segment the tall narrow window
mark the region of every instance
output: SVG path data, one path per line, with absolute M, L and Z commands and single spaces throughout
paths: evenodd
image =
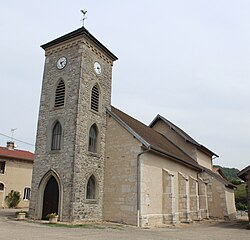
M 0 173 L 3 174 L 5 173 L 5 161 L 0 161 Z
M 95 177 L 92 175 L 89 179 L 87 184 L 86 199 L 95 199 L 96 197 L 96 184 Z
M 93 124 L 90 129 L 89 134 L 89 138 L 88 151 L 96 153 L 94 152 L 97 152 L 97 133 L 98 135 L 97 126 L 94 124 Z
M 27 186 L 24 190 L 24 195 L 23 199 L 30 200 L 30 190 L 32 190 L 28 187 Z
M 61 149 L 61 145 L 62 129 L 61 124 L 57 121 L 52 131 L 52 137 L 51 150 L 59 150 Z
M 65 85 L 63 81 L 64 80 L 60 80 L 60 81 L 57 86 L 55 96 L 55 105 L 53 106 L 58 107 L 64 106 L 65 98 Z
M 91 109 L 97 112 L 98 112 L 99 104 L 99 89 L 97 84 L 96 83 L 92 89 L 91 96 Z
M 3 191 L 4 189 L 4 184 L 2 183 L 0 183 L 0 191 Z

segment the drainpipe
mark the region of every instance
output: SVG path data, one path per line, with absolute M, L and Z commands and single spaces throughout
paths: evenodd
M 149 151 L 150 151 L 150 146 L 149 148 L 141 152 L 137 155 L 137 227 L 140 227 L 140 223 L 141 209 L 141 195 L 140 197 L 141 191 L 141 165 L 140 156 L 145 153 Z

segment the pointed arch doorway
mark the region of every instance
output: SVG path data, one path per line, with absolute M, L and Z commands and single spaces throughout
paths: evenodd
M 56 213 L 58 214 L 59 196 L 59 189 L 58 184 L 54 176 L 51 176 L 48 181 L 44 189 L 43 200 L 42 219 L 44 219 L 45 220 L 48 214 L 52 213 Z

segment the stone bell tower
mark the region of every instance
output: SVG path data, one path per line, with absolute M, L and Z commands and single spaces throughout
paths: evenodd
M 48 214 L 55 212 L 59 215 L 59 221 L 73 221 L 102 219 L 104 169 L 105 149 L 106 115 L 106 108 L 110 108 L 111 98 L 112 66 L 117 57 L 111 52 L 83 27 L 41 46 L 45 51 L 45 63 L 39 114 L 34 165 L 30 206 L 30 216 L 39 219 L 45 219 Z

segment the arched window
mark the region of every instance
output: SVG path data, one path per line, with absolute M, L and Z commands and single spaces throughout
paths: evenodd
M 0 183 L 0 191 L 3 191 L 4 189 L 4 184 L 2 183 Z
M 93 153 L 97 152 L 97 138 L 98 132 L 96 124 L 93 124 L 90 129 L 89 134 L 89 140 L 88 147 L 88 151 L 93 152 L 95 152 Z
M 97 112 L 98 112 L 99 106 L 99 89 L 97 84 L 95 84 L 92 89 L 91 94 L 91 109 Z
M 51 150 L 59 150 L 61 149 L 61 145 L 62 129 L 61 124 L 57 121 L 54 126 L 52 132 L 52 137 Z
M 24 195 L 23 199 L 30 200 L 30 191 L 31 191 L 30 187 L 26 187 L 24 190 Z
M 89 179 L 87 185 L 86 195 L 86 199 L 96 199 L 96 181 L 94 176 L 92 175 Z
M 59 107 L 64 106 L 65 98 L 65 85 L 63 80 L 60 80 L 57 86 L 55 96 L 55 108 Z

